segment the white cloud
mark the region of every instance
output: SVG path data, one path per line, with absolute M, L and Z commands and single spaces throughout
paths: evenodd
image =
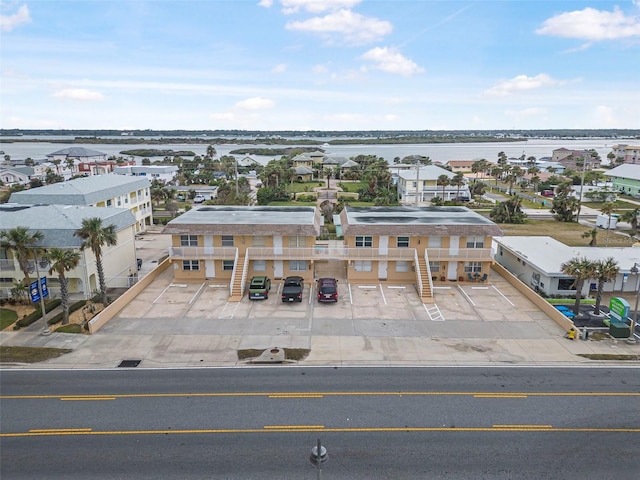
M 285 72 L 287 68 L 287 65 L 285 64 L 279 64 L 272 68 L 271 72 L 274 73 L 280 74 Z
M 536 34 L 593 41 L 608 40 L 640 36 L 640 16 L 627 16 L 616 6 L 612 12 L 598 10 L 588 7 L 582 10 L 567 12 L 557 15 L 546 20 Z
M 236 103 L 235 106 L 236 108 L 246 110 L 256 110 L 267 109 L 271 108 L 276 104 L 272 100 L 259 97 L 253 97 Z
M 27 5 L 23 5 L 19 7 L 16 13 L 9 15 L 4 15 L 0 14 L 0 30 L 3 31 L 9 32 L 18 26 L 22 24 L 31 22 L 30 13 Z
M 53 97 L 57 98 L 77 100 L 86 101 L 92 101 L 101 100 L 105 97 L 101 93 L 85 89 L 81 89 L 66 89 L 60 90 L 52 94 Z
M 424 72 L 424 69 L 420 67 L 414 62 L 401 54 L 394 49 L 386 47 L 376 47 L 364 53 L 361 58 L 365 60 L 373 62 L 373 68 L 394 74 L 399 74 L 405 76 L 409 76 L 415 74 Z
M 273 0 L 262 0 L 258 2 L 258 5 L 265 8 L 270 8 L 273 4 Z
M 338 10 L 344 8 L 349 9 L 362 1 L 360 0 L 281 0 L 282 10 L 283 14 L 292 14 L 304 10 L 315 14 L 330 11 Z
M 506 96 L 525 91 L 546 87 L 564 85 L 566 82 L 553 79 L 548 74 L 540 74 L 533 77 L 530 77 L 526 75 L 519 75 L 509 80 L 502 81 L 484 92 L 486 95 L 493 96 Z
M 288 22 L 285 27 L 290 30 L 315 33 L 320 35 L 330 44 L 336 44 L 345 42 L 352 45 L 360 45 L 374 42 L 392 32 L 393 28 L 391 23 L 374 18 L 368 17 L 343 9 L 329 14 L 323 17 L 316 17 L 303 21 Z M 337 34 L 341 38 L 334 38 Z

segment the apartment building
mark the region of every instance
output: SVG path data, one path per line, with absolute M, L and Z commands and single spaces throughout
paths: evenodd
M 309 283 L 316 277 L 315 268 L 318 263 L 336 262 L 346 268 L 348 282 L 355 283 L 414 283 L 423 301 L 432 301 L 433 282 L 486 281 L 492 261 L 491 237 L 503 234 L 496 224 L 464 207 L 345 207 L 337 218 L 344 242 L 317 243 L 321 222 L 320 211 L 314 207 L 282 207 L 208 206 L 191 210 L 170 222 L 162 232 L 172 235 L 170 258 L 174 265 L 175 281 L 204 281 L 229 283 L 231 300 L 241 300 L 247 280 L 254 275 L 267 275 L 276 280 L 291 275 L 300 275 Z
M 560 148 L 553 150 L 551 161 L 560 164 L 565 168 L 573 170 L 591 170 L 595 168 L 599 168 L 601 164 L 601 159 L 592 156 L 592 152 L 587 150 L 575 150 L 564 148 Z
M 177 175 L 179 170 L 176 165 L 125 165 L 121 166 L 114 166 L 113 173 L 120 175 L 124 175 L 146 177 L 150 178 L 152 180 L 157 180 L 166 183 L 173 181 Z
M 10 198 L 11 203 L 25 204 L 76 205 L 123 208 L 130 210 L 136 220 L 136 232 L 146 231 L 146 226 L 152 224 L 152 211 L 150 189 L 151 181 L 145 177 L 131 177 L 113 174 L 102 175 L 80 178 L 13 193 Z
M 433 165 L 427 166 L 416 166 L 413 168 L 398 171 L 398 193 L 400 203 L 406 205 L 430 205 L 431 200 L 435 197 L 440 197 L 445 201 L 449 201 L 459 197 L 471 198 L 471 195 L 467 182 L 460 186 L 446 185 L 444 186 L 438 185 L 438 178 L 443 174 L 450 180 L 456 175 L 449 170 Z
M 612 152 L 615 156 L 614 161 L 618 159 L 622 159 L 624 164 L 640 164 L 640 146 L 636 146 L 625 144 L 612 145 Z
M 103 266 L 108 287 L 128 287 L 132 283 L 137 272 L 135 244 L 135 219 L 129 210 L 73 205 L 32 205 L 7 203 L 0 205 L 0 230 L 10 230 L 17 227 L 29 227 L 29 233 L 40 231 L 44 238 L 33 246 L 41 250 L 49 248 L 76 249 L 81 253 L 80 265 L 64 275 L 69 279 L 69 293 L 81 293 L 87 299 L 99 288 L 95 257 L 90 249 L 80 251 L 82 240 L 73 233 L 81 227 L 84 218 L 101 218 L 104 226 L 115 225 L 117 236 L 117 245 L 103 247 Z M 14 284 L 23 280 L 24 275 L 12 252 L 0 248 L 0 296 L 8 297 Z M 28 262 L 31 279 L 36 279 L 36 270 L 41 277 L 46 276 L 49 290 L 54 296 L 59 294 L 59 285 L 57 274 L 48 275 L 49 265 L 40 258 L 37 267 L 34 258 Z

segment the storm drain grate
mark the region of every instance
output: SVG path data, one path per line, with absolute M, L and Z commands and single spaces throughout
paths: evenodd
M 143 360 L 122 360 L 120 364 L 116 367 L 121 368 L 134 368 L 138 366 L 141 362 Z

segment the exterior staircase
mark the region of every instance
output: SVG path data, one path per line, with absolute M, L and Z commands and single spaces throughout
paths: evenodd
M 231 290 L 231 295 L 228 301 L 236 302 L 240 302 L 244 295 L 244 284 L 243 280 L 244 272 L 245 260 L 245 256 L 241 255 L 237 257 L 234 267 L 234 274 L 232 279 L 233 283 Z
M 420 276 L 422 287 L 421 299 L 423 303 L 434 303 L 433 292 L 433 287 L 429 269 L 425 256 L 418 256 L 418 267 L 415 274 Z

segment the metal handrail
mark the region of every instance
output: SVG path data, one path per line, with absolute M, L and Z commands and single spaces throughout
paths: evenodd
M 425 257 L 432 261 L 451 260 L 492 260 L 493 258 L 492 250 L 489 248 L 461 248 L 453 250 L 446 248 L 427 248 L 425 252 Z

